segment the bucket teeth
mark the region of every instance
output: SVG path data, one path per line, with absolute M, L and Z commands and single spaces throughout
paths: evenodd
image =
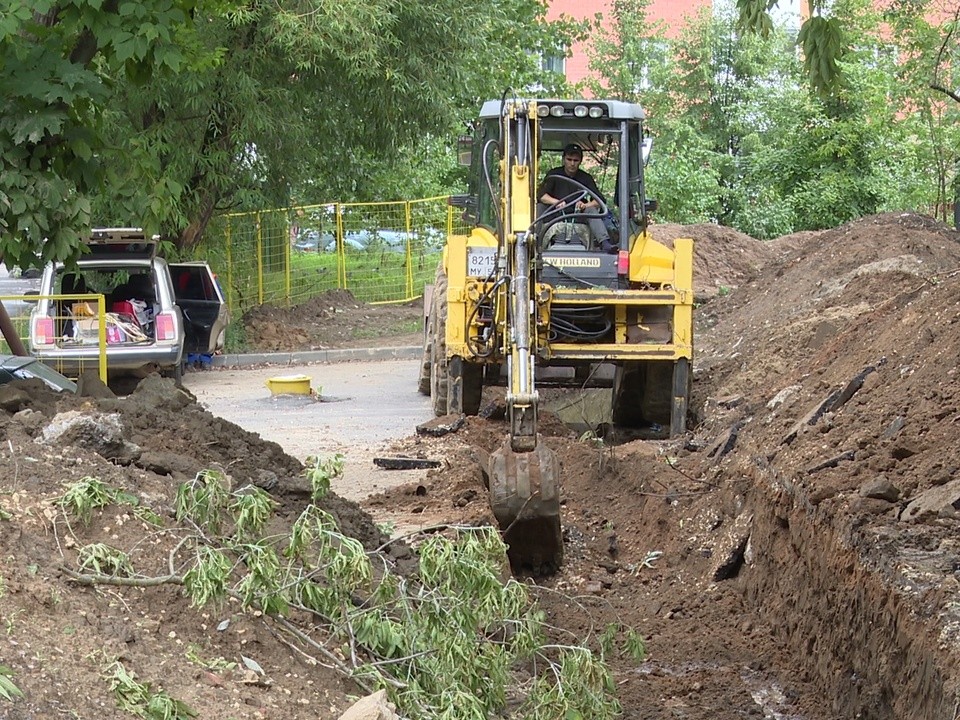
M 508 556 L 514 572 L 531 572 L 535 574 L 550 574 L 559 569 L 564 555 L 560 522 L 560 470 L 558 456 L 539 440 L 530 452 L 515 452 L 508 437 L 499 450 L 490 455 L 489 488 L 490 504 L 508 547 Z

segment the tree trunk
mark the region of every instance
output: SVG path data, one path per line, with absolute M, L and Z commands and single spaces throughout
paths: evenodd
M 184 250 L 189 250 L 194 248 L 200 241 L 205 230 L 213 216 L 216 208 L 216 201 L 212 192 L 208 192 L 202 201 L 198 214 L 181 233 L 177 244 L 179 249 Z
M 0 301 L 0 331 L 11 350 L 14 355 L 23 356 L 28 355 L 24 345 L 15 328 L 4 305 Z

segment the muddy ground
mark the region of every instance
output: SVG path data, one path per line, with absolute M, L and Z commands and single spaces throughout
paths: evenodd
M 245 344 L 248 352 L 285 352 L 364 347 L 387 344 L 398 346 L 419 346 L 422 342 L 422 302 L 418 300 L 405 303 L 372 305 L 357 301 L 348 290 L 330 290 L 294 307 L 261 306 L 246 313 L 243 318 Z
M 615 660 L 615 683 L 627 718 L 956 718 L 960 613 L 960 488 L 957 425 L 960 421 L 960 235 L 928 217 L 886 213 L 827 231 L 761 242 L 716 226 L 657 227 L 660 240 L 689 234 L 696 241 L 697 345 L 689 435 L 673 441 L 616 443 L 579 436 L 548 414 L 542 428 L 563 462 L 565 565 L 553 578 L 530 580 L 559 641 L 591 642 L 609 620 L 637 627 L 647 642 L 645 661 Z M 281 505 L 275 526 L 287 525 L 309 499 L 301 465 L 278 447 L 212 416 L 170 385 L 154 377 L 128 398 L 56 398 L 35 388 L 0 388 L 0 509 L 0 578 L 0 664 L 9 667 L 25 698 L 0 706 L 2 718 L 122 718 L 102 678 L 104 662 L 113 658 L 192 707 L 201 718 L 336 718 L 357 689 L 328 668 L 305 665 L 269 621 L 227 606 L 218 614 L 192 609 L 177 586 L 88 588 L 71 581 L 80 545 L 100 540 L 131 551 L 134 561 L 163 568 L 175 540 L 146 524 L 128 508 L 111 506 L 95 513 L 89 526 L 67 521 L 52 503 L 66 481 L 94 475 L 133 493 L 169 522 L 175 483 L 208 466 L 222 467 L 236 487 L 249 482 L 268 489 Z M 439 438 L 411 435 L 394 449 L 444 460 L 424 481 L 366 500 L 367 507 L 438 523 L 489 521 L 477 458 L 500 443 L 506 430 L 499 420 L 470 418 L 459 432 Z M 50 428 L 56 411 L 119 415 L 120 433 L 112 440 L 75 428 L 57 439 Z M 373 549 L 384 539 L 363 509 L 334 497 L 326 501 L 345 529 Z M 255 658 L 270 680 L 239 670 L 214 673 L 197 665 L 196 657 Z M 303 322 L 294 311 L 272 315 L 276 337 Z

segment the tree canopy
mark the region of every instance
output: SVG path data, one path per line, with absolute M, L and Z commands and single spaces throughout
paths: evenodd
M 807 19 L 803 22 L 796 40 L 803 53 L 804 68 L 810 83 L 819 93 L 826 95 L 836 90 L 842 80 L 840 62 L 847 47 L 848 40 L 844 34 L 844 25 L 836 15 L 828 16 L 827 11 L 834 3 L 830 0 L 807 0 Z M 768 38 L 773 31 L 773 23 L 769 12 L 778 4 L 779 0 L 737 0 L 738 18 L 738 28 L 743 31 L 755 33 Z
M 541 59 L 590 37 L 594 76 L 586 90 L 642 102 L 658 142 L 648 177 L 665 219 L 681 222 L 720 221 L 762 238 L 895 207 L 944 208 L 956 181 L 957 109 L 956 53 L 957 17 L 935 18 L 932 0 L 892 0 L 880 13 L 866 0 L 837 0 L 829 12 L 816 0 L 798 38 L 791 38 L 769 24 L 770 0 L 739 0 L 737 13 L 727 18 L 704 15 L 673 40 L 647 16 L 648 0 L 612 0 L 607 16 L 585 25 L 568 20 L 547 23 L 545 0 L 341 0 L 144 0 L 10 0 L 0 22 L 0 83 L 5 101 L 0 114 L 0 253 L 7 264 L 25 266 L 78 255 L 80 236 L 92 225 L 139 225 L 189 249 L 216 213 L 342 200 L 403 199 L 455 191 L 460 178 L 450 143 L 483 100 L 510 91 L 554 96 L 569 93 L 562 76 L 541 71 Z M 803 67 L 788 45 L 796 39 L 804 49 Z
M 103 132 L 105 115 L 118 84 L 147 82 L 152 76 L 180 72 L 196 61 L 192 17 L 196 9 L 194 0 L 147 0 L 135 3 L 118 0 L 91 0 L 58 4 L 47 0 L 10 0 L 0 20 L 0 83 L 5 101 L 0 119 L 0 252 L 7 262 L 24 265 L 74 254 L 79 232 L 90 224 L 91 196 L 102 189 L 103 175 L 102 157 L 109 141 Z
M 276 2 L 217 0 L 29 0 L 12 0 L 0 24 L 0 82 L 6 99 L 0 124 L 0 252 L 8 263 L 24 266 L 79 253 L 78 237 L 92 225 L 141 225 L 187 247 L 197 240 L 215 212 L 254 206 L 288 204 L 297 188 L 336 192 L 361 188 L 372 160 L 409 159 L 396 149 L 447 133 L 483 98 L 537 79 L 540 53 L 568 45 L 579 29 L 572 23 L 546 24 L 544 5 L 538 0 L 423 1 L 395 0 L 283 0 Z
M 594 93 L 633 99 L 644 105 L 656 144 L 647 175 L 649 191 L 659 200 L 659 218 L 680 223 L 719 222 L 760 238 L 833 226 L 864 215 L 889 210 L 917 210 L 945 217 L 957 177 L 958 107 L 943 101 L 929 82 L 934 77 L 951 87 L 953 22 L 939 23 L 930 2 L 905 3 L 878 11 L 870 0 L 835 0 L 831 11 L 844 22 L 844 51 L 835 57 L 841 78 L 827 93 L 809 83 L 809 69 L 798 61 L 789 32 L 771 25 L 768 33 L 744 33 L 737 14 L 703 13 L 673 39 L 646 17 L 649 0 L 615 0 L 594 38 L 591 67 L 597 74 L 590 87 Z

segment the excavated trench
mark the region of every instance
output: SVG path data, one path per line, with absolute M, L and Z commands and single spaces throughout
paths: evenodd
M 732 462 L 714 477 L 716 490 L 672 510 L 652 501 L 638 507 L 639 519 L 633 530 L 638 537 L 657 537 L 655 546 L 685 559 L 663 574 L 651 594 L 662 599 L 651 607 L 654 615 L 672 612 L 671 603 L 694 621 L 688 629 L 666 629 L 658 623 L 650 649 L 655 654 L 671 633 L 697 633 L 697 613 L 704 612 L 700 621 L 736 643 L 751 623 L 736 613 L 722 618 L 704 598 L 710 584 L 732 589 L 741 599 L 743 612 L 770 629 L 770 638 L 751 645 L 757 656 L 777 655 L 770 674 L 754 674 L 746 667 L 737 681 L 739 697 L 749 693 L 764 716 L 802 718 L 924 718 L 954 720 L 957 716 L 958 664 L 949 623 L 960 604 L 951 604 L 950 595 L 935 578 L 922 583 L 901 537 L 892 544 L 883 541 L 887 525 L 876 519 L 883 504 L 859 499 L 858 512 L 839 502 L 824 501 L 791 480 L 795 474 L 766 459 L 734 456 Z M 603 416 L 603 399 L 576 400 L 558 393 L 547 403 L 577 434 Z M 698 657 L 668 661 L 658 666 L 660 674 L 701 677 L 696 683 L 722 682 L 724 659 L 711 659 L 708 642 Z M 630 488 L 622 484 L 624 473 L 634 473 L 640 460 L 634 442 L 621 446 L 621 473 L 601 473 L 600 484 L 636 493 L 650 487 L 649 481 Z M 940 567 L 946 562 L 960 567 L 953 555 L 935 551 L 943 532 L 933 531 L 934 539 L 918 540 L 915 555 Z M 770 699 L 792 682 L 802 701 L 776 708 Z M 712 462 L 690 454 L 686 468 L 692 478 Z M 641 627 L 651 614 L 650 606 L 640 599 L 632 603 Z M 682 576 L 699 576 L 699 582 L 680 592 L 670 587 Z M 689 692 L 688 683 L 661 690 L 664 696 Z M 716 517 L 714 530 L 697 529 L 703 516 Z M 656 471 L 655 483 L 670 487 L 669 471 Z M 706 545 L 711 548 L 711 562 L 703 563 L 695 557 Z M 573 480 L 568 504 L 583 502 Z M 742 709 L 726 708 L 717 717 L 739 717 Z M 604 521 L 623 523 L 608 506 Z M 606 499 L 618 502 L 623 496 L 611 495 Z M 576 464 L 567 453 L 564 464 Z M 580 521 L 577 532 L 588 532 Z
M 920 596 L 899 589 L 881 569 L 868 567 L 857 548 L 871 541 L 864 529 L 847 517 L 839 520 L 814 506 L 790 483 L 775 479 L 772 471 L 760 472 L 753 478 L 756 488 L 762 487 L 744 509 L 753 515 L 747 558 L 751 566 L 738 577 L 748 606 L 769 623 L 815 683 L 823 687 L 836 718 L 955 718 L 957 713 L 956 682 L 956 656 L 938 642 L 936 605 L 943 599 L 936 589 Z

